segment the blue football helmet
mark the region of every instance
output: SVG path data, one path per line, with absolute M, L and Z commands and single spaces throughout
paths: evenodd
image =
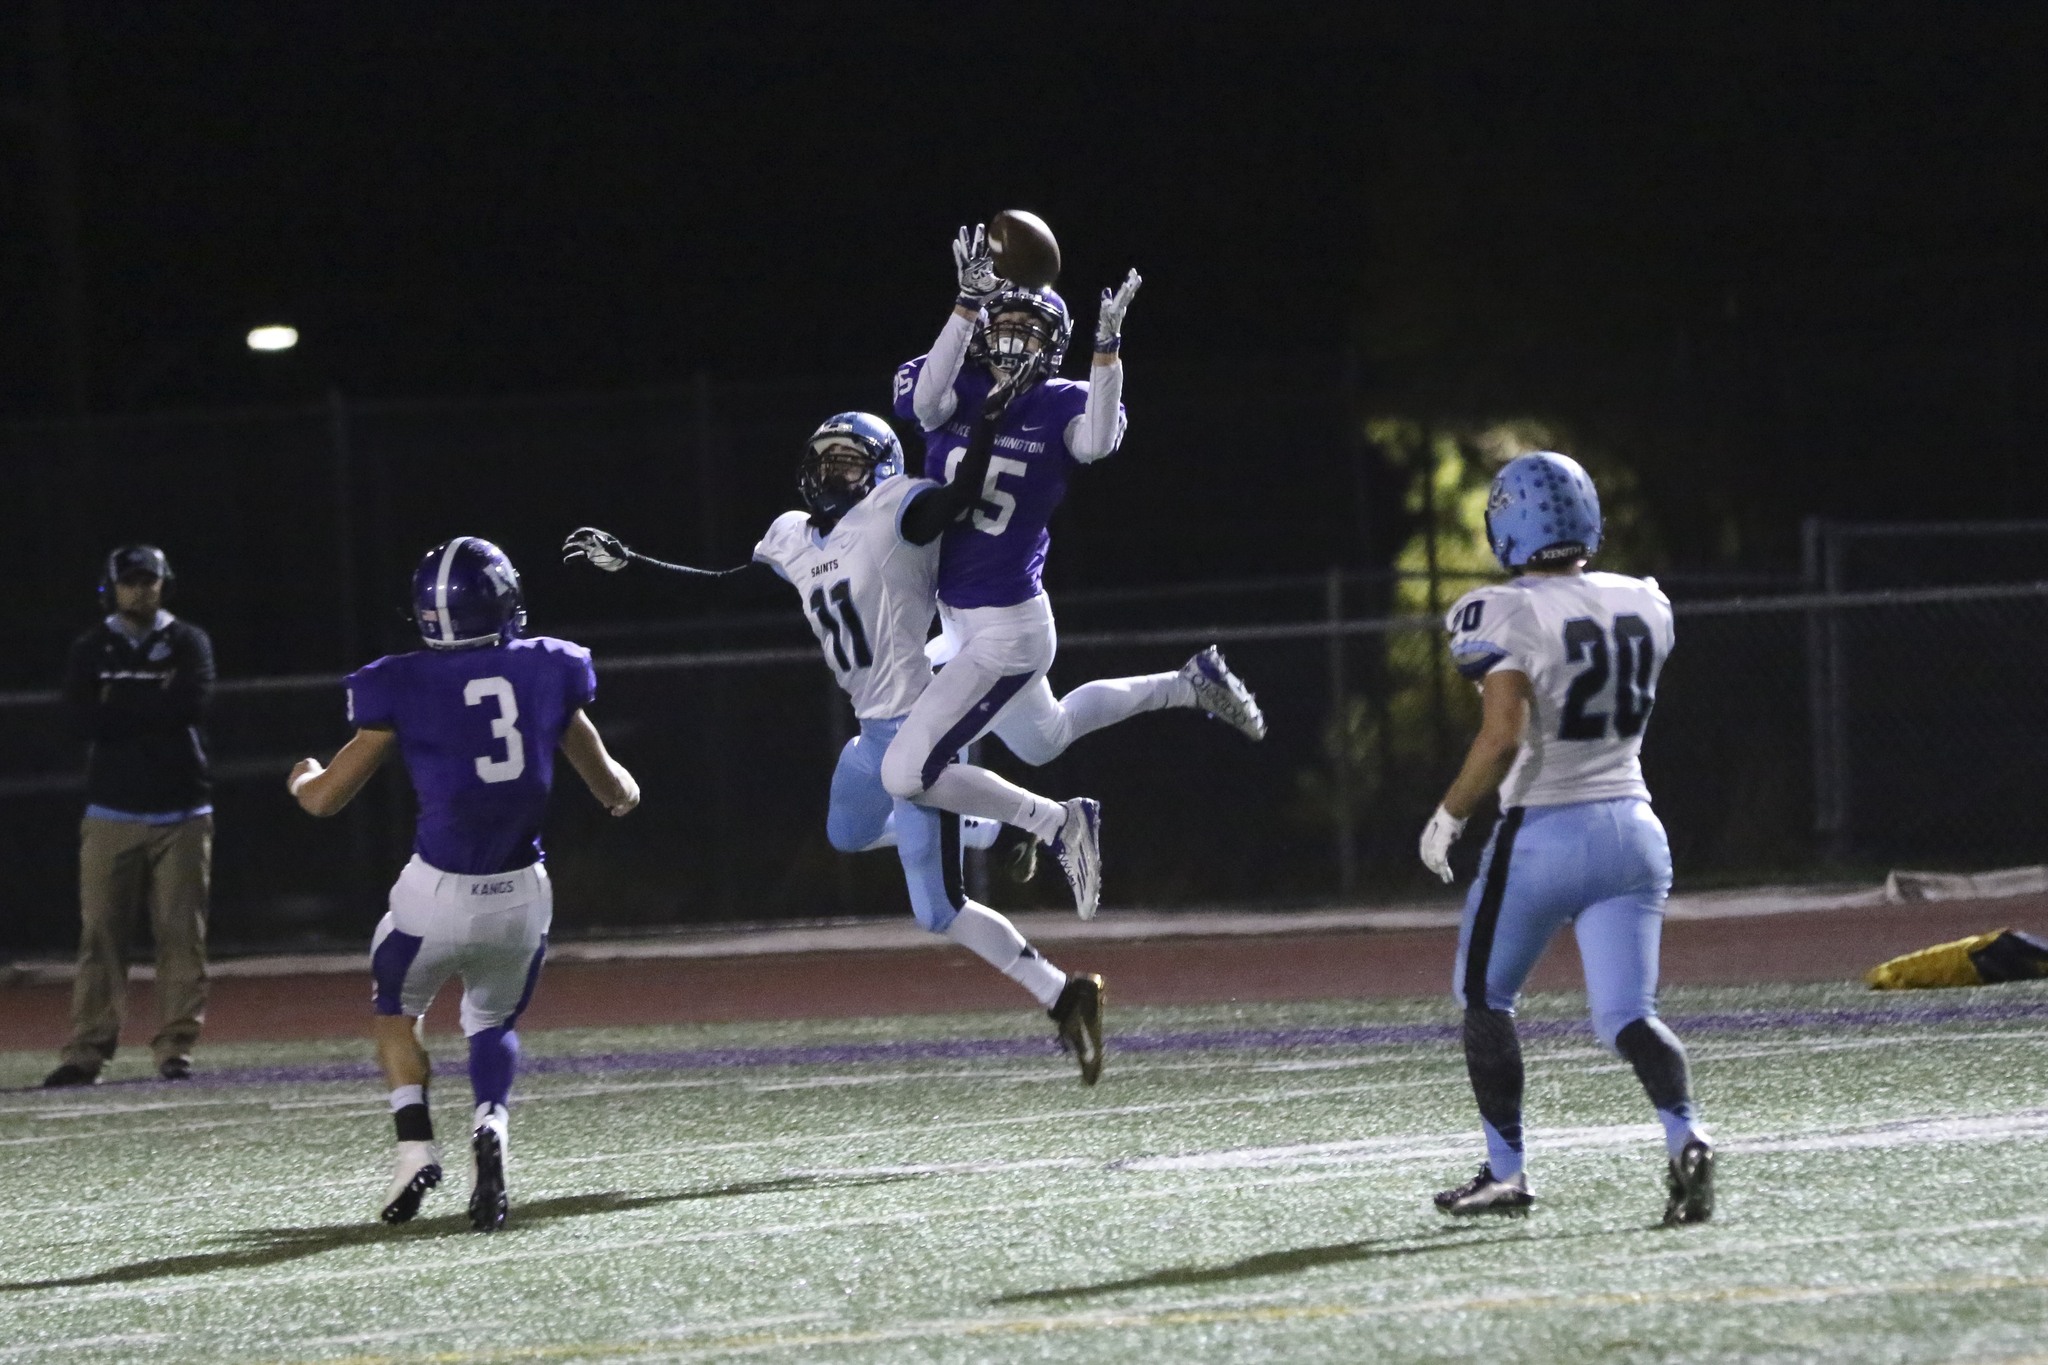
M 1495 556 L 1506 570 L 1563 565 L 1596 553 L 1601 543 L 1602 519 L 1597 492 L 1590 477 L 1576 461 L 1557 452 L 1539 451 L 1516 456 L 1497 473 L 1489 494 L 1485 516 L 1488 539 Z
M 1007 376 L 1025 364 L 1030 353 L 1027 338 L 1036 336 L 1045 359 L 1045 375 L 1057 374 L 1072 335 L 1071 317 L 1061 296 L 1049 287 L 1033 289 L 1011 284 L 984 300 L 982 317 L 969 344 L 969 357 Z
M 885 480 L 903 471 L 902 445 L 889 425 L 876 415 L 860 412 L 843 412 L 828 419 L 809 438 L 799 464 L 798 485 L 803 500 L 815 515 L 835 520 L 843 516 Z
M 519 637 L 526 625 L 526 614 L 517 572 L 504 552 L 491 542 L 475 537 L 457 537 L 429 550 L 412 577 L 414 621 L 426 645 L 436 649 L 459 649 L 490 645 Z

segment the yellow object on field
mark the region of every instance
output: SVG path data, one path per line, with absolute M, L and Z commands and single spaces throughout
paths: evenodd
M 1894 958 L 1871 969 L 1863 978 L 1873 989 L 1908 989 L 1971 986 L 1984 984 L 1977 965 L 1970 955 L 1989 946 L 2007 930 L 2000 930 L 1929 947 Z

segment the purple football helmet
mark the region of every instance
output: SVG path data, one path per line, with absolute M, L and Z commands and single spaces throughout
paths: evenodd
M 983 301 L 983 316 L 969 342 L 969 357 L 1004 375 L 1014 373 L 1028 360 L 1027 336 L 1036 338 L 1046 359 L 1044 375 L 1057 374 L 1072 335 L 1071 319 L 1063 299 L 1049 287 L 1035 289 L 1011 284 Z
M 415 622 L 426 645 L 436 649 L 457 649 L 489 645 L 519 637 L 527 619 L 518 576 L 508 557 L 494 543 L 475 537 L 456 537 L 430 550 L 414 573 L 412 585 Z

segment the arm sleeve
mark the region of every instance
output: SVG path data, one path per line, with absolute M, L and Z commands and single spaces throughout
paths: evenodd
M 344 682 L 347 720 L 358 729 L 396 729 L 396 708 L 386 660 L 379 660 L 349 675 Z
M 565 677 L 564 696 L 567 711 L 571 713 L 593 704 L 596 696 L 596 680 L 592 655 L 587 648 L 565 642 L 560 650 Z
M 75 738 L 90 739 L 97 737 L 100 708 L 98 678 L 93 658 L 92 637 L 87 635 L 75 641 L 68 652 L 61 690 L 70 729 Z
M 1122 441 L 1127 425 L 1126 414 L 1121 401 L 1123 366 L 1119 359 L 1106 365 L 1091 365 L 1086 401 L 1081 412 L 1066 425 L 1065 438 L 1069 451 L 1077 462 L 1092 463 L 1113 453 Z
M 898 520 L 900 536 L 910 544 L 924 546 L 937 539 L 948 527 L 980 505 L 992 453 L 994 437 L 994 423 L 977 418 L 962 458 L 948 483 L 930 486 L 914 493 Z
M 195 724 L 200 721 L 210 700 L 216 679 L 216 666 L 209 634 L 197 627 L 191 627 L 179 635 L 178 671 L 164 691 L 162 706 L 169 717 L 181 725 Z
M 706 570 L 654 560 L 642 556 L 636 562 L 657 570 L 682 577 L 708 594 L 712 603 L 718 606 L 745 605 L 764 601 L 779 596 L 785 582 L 780 572 L 771 562 L 758 558 L 746 564 L 720 570 Z
M 1451 636 L 1450 654 L 1461 676 L 1476 683 L 1496 669 L 1504 667 L 1532 675 L 1534 667 L 1527 626 L 1527 607 L 1518 593 L 1496 589 L 1481 589 L 1464 597 L 1450 610 L 1446 623 Z
M 939 429 L 954 415 L 958 402 L 954 387 L 963 366 L 968 345 L 974 332 L 975 322 L 952 312 L 918 372 L 911 394 L 912 413 L 926 431 Z

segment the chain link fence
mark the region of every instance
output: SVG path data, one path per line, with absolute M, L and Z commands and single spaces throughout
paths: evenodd
M 1971 867 L 2042 860 L 2048 841 L 2041 747 L 2048 732 L 2048 583 L 1882 592 L 1678 600 L 1678 647 L 1663 677 L 1644 761 L 1685 884 L 1834 874 L 1900 864 Z M 1415 836 L 1458 762 L 1476 720 L 1476 696 L 1446 665 L 1441 633 L 1428 617 L 1355 615 L 1345 604 L 1385 593 L 1365 575 L 1337 575 L 1056 599 L 1063 628 L 1055 689 L 1100 677 L 1174 669 L 1199 645 L 1217 641 L 1260 696 L 1272 733 L 1257 746 L 1192 712 L 1154 712 L 1085 738 L 1051 765 L 1031 770 L 987 740 L 983 760 L 1048 795 L 1090 794 L 1104 801 L 1106 894 L 1111 907 L 1277 907 L 1438 893 L 1414 857 Z M 642 780 L 647 803 L 626 821 L 605 817 L 565 769 L 546 833 L 563 935 L 693 924 L 898 914 L 908 908 L 892 855 L 839 856 L 823 838 L 828 774 L 853 720 L 795 612 L 706 624 L 685 648 L 654 652 L 621 627 L 597 641 L 601 694 L 593 712 L 611 744 Z M 214 937 L 224 945 L 360 943 L 410 845 L 411 794 L 400 772 L 385 772 L 341 818 L 321 823 L 299 813 L 281 783 L 296 756 L 329 752 L 347 737 L 337 677 L 310 675 L 224 682 L 209 724 L 219 780 Z M 79 752 L 50 693 L 0 695 L 0 845 L 13 891 L 0 948 L 59 951 L 74 933 Z M 1028 887 L 983 875 L 988 898 L 1001 907 L 1064 906 L 1065 890 L 1050 871 Z M 1476 828 L 1457 850 L 1467 873 L 1482 841 Z

